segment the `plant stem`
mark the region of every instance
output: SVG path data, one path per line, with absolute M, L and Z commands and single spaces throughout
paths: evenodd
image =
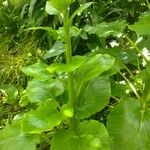
M 69 11 L 67 8 L 63 13 L 63 21 L 64 35 L 66 54 L 66 63 L 69 64 L 72 62 L 72 52 L 71 41 L 70 30 L 69 15 Z M 75 104 L 74 88 L 74 81 L 73 72 L 68 72 L 68 88 L 69 102 L 68 102 L 71 107 L 74 108 Z
M 133 80 L 135 78 L 133 74 L 128 67 L 124 64 L 124 67 L 131 77 Z
M 140 53 L 147 64 L 148 64 L 148 62 L 147 58 L 143 55 L 141 51 L 133 41 L 126 35 L 125 36 L 126 38 L 129 42 L 135 49 L 138 53 Z
M 136 89 L 132 83 L 128 80 L 124 74 L 119 71 L 120 74 L 125 80 L 129 85 L 132 90 L 136 96 L 138 100 L 142 100 L 141 99 Z
M 69 64 L 72 62 L 72 49 L 71 44 L 70 27 L 71 25 L 69 21 L 69 11 L 67 8 L 63 13 L 63 21 L 64 37 L 65 45 L 66 59 L 66 63 Z M 67 73 L 68 75 L 68 104 L 72 109 L 73 107 L 73 109 L 75 113 L 76 101 L 76 97 L 74 89 L 74 77 L 73 72 L 69 72 Z M 79 128 L 79 120 L 73 116 L 70 120 L 70 126 L 75 133 L 78 134 Z
M 150 4 L 148 0 L 146 0 L 146 2 L 148 6 L 148 7 L 150 11 Z

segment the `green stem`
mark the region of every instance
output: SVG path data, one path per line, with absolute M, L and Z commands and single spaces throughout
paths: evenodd
M 124 67 L 131 77 L 134 81 L 136 83 L 137 82 L 134 75 L 130 70 L 124 63 L 123 65 Z M 139 87 L 138 87 L 141 93 L 143 90 Z
M 111 98 L 112 98 L 118 102 L 119 103 L 120 103 L 120 99 L 112 95 L 111 94 Z
M 124 74 L 119 71 L 120 75 L 123 77 L 130 87 L 134 93 L 136 95 L 137 99 L 141 101 L 141 99 L 136 89 L 132 83 L 128 80 Z
M 64 33 L 65 47 L 66 59 L 66 63 L 69 64 L 72 62 L 72 51 L 71 42 L 70 29 L 69 16 L 69 12 L 67 8 L 63 13 L 63 23 Z M 68 72 L 68 88 L 69 102 L 68 102 L 70 106 L 74 108 L 75 103 L 74 88 L 74 81 L 73 72 Z
M 126 38 L 129 42 L 135 49 L 138 53 L 140 53 L 143 58 L 146 62 L 148 65 L 148 61 L 147 58 L 143 55 L 141 51 L 133 41 L 126 35 L 125 36 Z
M 133 74 L 128 67 L 124 64 L 123 63 L 124 67 L 131 77 L 133 80 L 135 78 Z
M 71 42 L 70 29 L 71 25 L 69 19 L 69 11 L 67 8 L 63 13 L 63 23 L 64 35 L 65 47 L 66 59 L 66 63 L 69 64 L 72 62 L 72 49 Z M 74 87 L 74 77 L 73 72 L 69 72 L 67 73 L 68 75 L 68 104 L 72 109 L 73 107 L 73 109 L 75 113 L 76 101 L 76 97 Z M 79 126 L 79 120 L 73 116 L 70 120 L 70 126 L 75 133 L 78 134 L 79 129 L 78 124 Z
M 148 7 L 150 11 L 150 4 L 148 0 L 146 0 L 146 2 L 148 6 Z

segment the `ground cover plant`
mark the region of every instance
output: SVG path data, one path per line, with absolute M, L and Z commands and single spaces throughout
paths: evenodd
M 39 30 L 48 31 L 51 40 L 51 44 L 54 43 L 48 51 L 43 52 L 42 58 L 37 57 L 37 62 L 31 65 L 25 66 L 21 66 L 21 70 L 26 78 L 22 87 L 17 88 L 4 80 L 0 86 L 1 96 L 1 112 L 3 112 L 1 116 L 0 149 L 17 150 L 33 150 L 37 149 L 64 150 L 131 150 L 129 149 L 138 150 L 149 150 L 150 146 L 149 142 L 150 136 L 150 114 L 149 110 L 150 94 L 150 74 L 149 55 L 150 15 L 149 11 L 150 7 L 149 1 L 123 1 L 94 1 L 94 2 L 67 0 L 63 1 L 57 0 L 51 0 L 46 2 L 45 11 L 58 23 L 51 27 L 38 25 L 26 28 L 23 32 L 38 32 Z M 131 8 L 127 15 L 122 13 L 129 5 L 141 6 L 138 12 L 134 13 L 133 20 L 131 18 Z M 98 11 L 97 6 L 101 2 L 101 11 Z M 121 7 L 114 11 L 113 6 Z M 31 1 L 34 6 L 37 1 Z M 122 4 L 127 7 L 122 8 Z M 108 10 L 109 14 L 105 15 Z

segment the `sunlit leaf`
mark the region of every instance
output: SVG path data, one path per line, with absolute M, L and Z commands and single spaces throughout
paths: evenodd
M 150 13 L 148 12 L 143 14 L 140 16 L 140 17 L 139 21 L 132 25 L 129 25 L 129 28 L 135 31 L 137 32 L 135 33 L 141 34 L 150 35 L 150 29 L 149 31 L 150 27 Z
M 52 0 L 50 1 L 52 6 L 58 10 L 60 12 L 62 12 L 68 8 L 70 4 L 74 2 L 74 0 Z
M 56 72 L 61 73 L 65 72 L 69 72 L 73 71 L 78 68 L 81 64 L 83 64 L 86 59 L 84 57 L 80 56 L 74 56 L 72 60 L 72 63 L 68 64 L 58 63 L 51 64 L 47 69 L 50 73 Z
M 61 113 L 57 111 L 57 102 L 55 101 L 48 101 L 43 104 L 36 110 L 28 112 L 25 116 L 22 122 L 22 128 L 23 132 L 32 133 L 40 133 L 44 131 L 51 130 L 56 126 L 60 124 L 63 118 L 62 114 Z
M 53 80 L 48 80 L 44 81 L 34 80 L 30 81 L 27 88 L 27 92 L 28 98 L 30 101 L 31 102 L 39 102 L 49 99 L 56 97 L 62 94 L 64 90 L 64 86 L 63 85 L 60 81 L 56 79 L 51 79 Z
M 46 12 L 50 15 L 59 15 L 59 11 L 55 8 L 52 6 L 51 1 L 47 1 L 46 4 L 45 8 Z
M 47 79 L 51 78 L 51 77 L 50 73 L 46 70 L 47 66 L 46 64 L 39 62 L 37 63 L 36 63 L 30 66 L 23 67 L 22 70 L 26 75 L 30 75 L 30 76 L 35 78 L 36 79 L 44 80 Z
M 77 117 L 81 119 L 86 118 L 95 113 L 99 111 L 105 107 L 108 103 L 110 97 L 111 91 L 109 78 L 107 76 L 105 77 L 97 78 L 91 81 L 87 82 L 84 87 L 84 83 L 79 86 L 83 86 L 82 89 L 81 94 L 77 95 L 78 97 L 79 103 L 77 108 L 77 112 L 76 113 Z
M 0 92 L 2 92 L 5 98 L 6 102 L 6 103 L 10 103 L 11 104 L 16 103 L 17 100 L 18 90 L 15 86 L 7 84 L 2 84 L 4 85 L 0 85 Z
M 73 108 L 72 108 L 68 105 L 66 104 L 65 103 L 62 107 L 61 111 L 64 116 L 64 118 L 68 118 L 73 117 L 74 111 L 73 113 Z
M 109 150 L 108 135 L 104 125 L 96 121 L 92 120 L 88 121 L 84 121 L 80 123 L 78 131 L 77 132 L 79 133 L 75 133 L 73 130 L 69 129 L 63 129 L 57 132 L 54 136 L 51 147 L 52 150 Z
M 94 56 L 88 58 L 86 62 L 81 65 L 77 70 L 75 74 L 75 78 L 78 80 L 89 80 L 94 78 L 99 75 L 103 72 L 106 71 L 111 68 L 114 63 L 115 59 L 112 57 L 106 54 L 98 54 Z
M 39 142 L 40 138 L 39 139 L 39 135 L 35 134 L 31 134 L 27 133 L 28 134 L 22 133 L 21 128 L 21 123 L 15 123 L 14 125 L 14 123 L 11 125 L 6 126 L 3 130 L 0 131 L 0 149 L 3 150 L 36 150 L 36 146 Z
M 29 102 L 28 96 L 26 92 L 26 90 L 22 92 L 20 98 L 19 105 L 23 107 L 27 105 L 30 101 Z

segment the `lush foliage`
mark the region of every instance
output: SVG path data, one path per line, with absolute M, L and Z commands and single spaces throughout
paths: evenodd
M 1 20 L 0 35 L 3 40 L 0 49 L 2 55 L 1 66 L 0 105 L 1 118 L 0 145 L 0 150 L 19 150 L 26 149 L 31 150 L 40 149 L 63 150 L 129 150 L 131 149 L 136 150 L 140 149 L 145 150 L 149 150 L 150 146 L 149 142 L 150 136 L 150 75 L 149 50 L 150 46 L 149 42 L 150 34 L 150 14 L 148 10 L 150 7 L 149 1 L 123 0 L 108 1 L 100 0 L 90 2 L 82 0 L 78 1 L 72 0 L 53 0 L 42 2 L 37 0 L 25 1 L 10 1 L 1 2 Z M 8 19 L 10 24 L 6 24 Z M 20 16 L 16 17 L 19 12 Z

